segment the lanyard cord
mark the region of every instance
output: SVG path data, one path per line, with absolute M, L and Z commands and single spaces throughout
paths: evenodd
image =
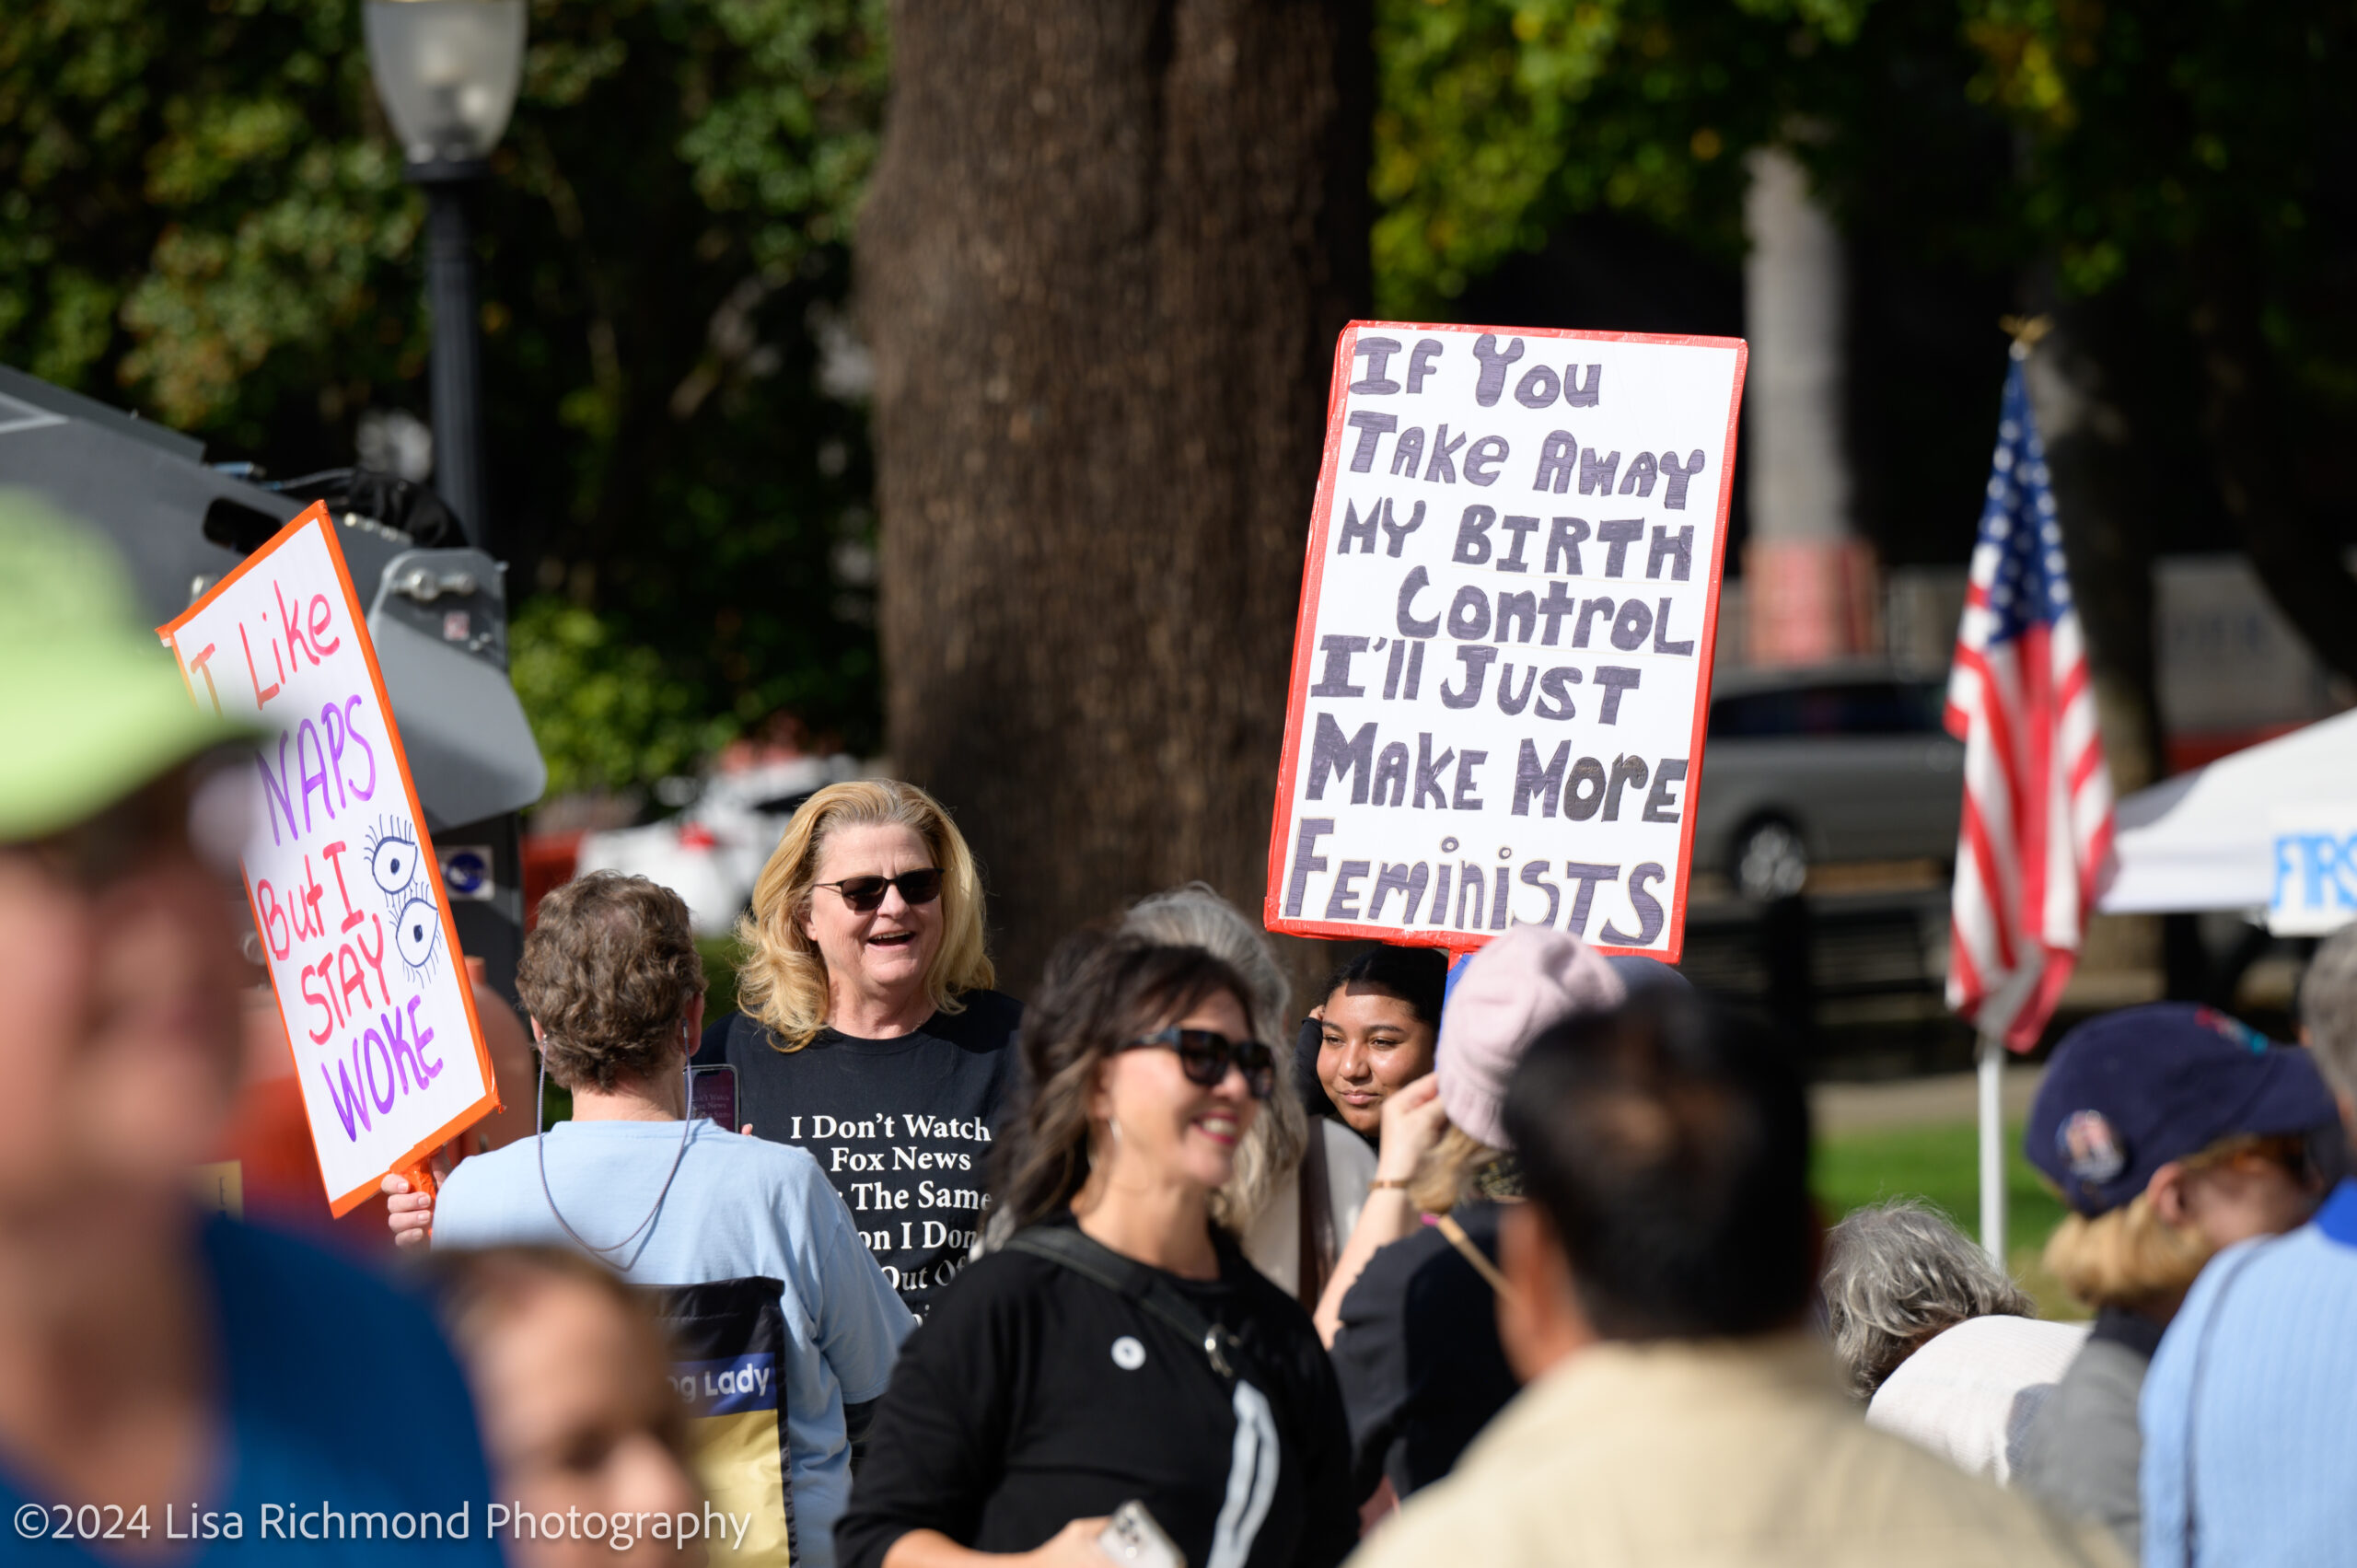
M 588 1241 L 568 1223 L 558 1206 L 550 1186 L 545 1157 L 548 1132 L 538 1132 L 535 1140 L 540 1182 L 549 1210 L 565 1234 L 581 1248 L 610 1264 L 654 1223 L 676 1177 L 694 1125 L 692 1114 L 684 1117 L 680 1143 L 654 1202 L 643 1220 L 619 1241 L 604 1247 Z M 536 1122 L 545 1129 L 546 1049 L 540 1051 L 540 1067 L 536 1098 Z M 689 1069 L 683 1060 L 683 1093 L 688 1082 Z M 691 1103 L 684 1108 L 692 1112 Z

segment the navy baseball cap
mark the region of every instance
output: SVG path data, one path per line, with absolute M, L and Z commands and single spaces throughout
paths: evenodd
M 2125 1203 L 2144 1191 L 2155 1170 L 2229 1137 L 2305 1133 L 2338 1121 L 2338 1107 L 2305 1049 L 2278 1045 L 2222 1012 L 2192 1004 L 2162 1003 L 2122 1009 L 2090 1019 L 2070 1031 L 2056 1047 L 2030 1112 L 2025 1140 L 2026 1156 L 2080 1214 L 2096 1216 Z

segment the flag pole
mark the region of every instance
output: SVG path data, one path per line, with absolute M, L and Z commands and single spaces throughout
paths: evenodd
M 1978 1079 L 1980 1209 L 1980 1230 L 1982 1246 L 1998 1268 L 2007 1268 L 2003 1086 L 2006 1051 L 2002 1036 L 1985 1031 L 1979 1036 Z

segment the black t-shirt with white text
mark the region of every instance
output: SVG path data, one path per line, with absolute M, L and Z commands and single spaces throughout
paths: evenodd
M 1021 1552 L 1039 1547 L 1073 1519 L 1108 1515 L 1124 1502 L 1140 1501 L 1196 1568 L 1333 1568 L 1355 1547 L 1357 1531 L 1347 1431 L 1332 1370 L 1305 1309 L 1250 1266 L 1232 1242 L 1219 1236 L 1220 1279 L 1202 1282 L 1162 1276 L 1204 1316 L 1229 1329 L 1240 1345 L 1235 1381 L 1215 1374 L 1200 1347 L 1134 1300 L 1051 1260 L 998 1250 L 974 1262 L 903 1345 L 835 1538 L 840 1568 L 877 1568 L 902 1535 L 930 1528 L 981 1552 Z M 1069 1213 L 1045 1223 L 1071 1225 Z
M 697 1064 L 731 1063 L 737 1071 L 739 1124 L 750 1123 L 755 1136 L 800 1146 L 813 1156 L 842 1198 L 869 1249 L 912 1312 L 923 1318 L 941 1286 L 960 1268 L 983 1221 L 995 1122 L 1017 1071 L 1012 1036 L 1021 1015 L 1020 1003 L 993 990 L 963 993 L 961 1012 L 937 1012 L 911 1034 L 887 1040 L 861 1040 L 827 1028 L 799 1051 L 781 1051 L 772 1031 L 748 1015 L 733 1015 L 706 1028 Z

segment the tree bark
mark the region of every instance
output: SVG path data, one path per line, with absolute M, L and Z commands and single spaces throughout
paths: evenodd
M 2154 655 L 2151 466 L 2140 450 L 2115 351 L 2129 325 L 2104 301 L 2057 299 L 2049 273 L 2042 268 L 2029 279 L 2028 295 L 2052 325 L 2031 352 L 2025 369 L 2041 436 L 2084 634 L 2106 760 L 2116 794 L 2123 796 L 2160 779 L 2165 771 Z M 2200 979 L 2154 916 L 2092 916 L 2081 959 L 2089 971 L 2161 969 L 2171 995 Z
M 895 86 L 883 149 L 858 235 L 860 308 L 877 369 L 874 406 L 882 533 L 881 624 L 890 751 L 900 771 L 947 802 L 986 865 L 997 955 L 1007 984 L 1028 987 L 1056 938 L 1147 890 L 1199 877 L 1257 914 L 1278 763 L 1292 633 L 1336 333 L 1367 298 L 1367 167 L 1373 68 L 1365 0 L 965 0 L 894 7 Z
M 2260 322 L 2260 281 L 2242 258 L 2214 247 L 2195 255 L 2192 270 L 2197 299 L 2191 320 L 2205 375 L 2203 424 L 2222 501 L 2239 529 L 2255 570 L 2275 602 L 2324 664 L 2342 677 L 2357 680 L 2357 582 L 2342 561 L 2342 538 L 2300 493 L 2297 448 L 2278 371 Z
M 2154 657 L 2151 465 L 2142 451 L 2108 349 L 2120 327 L 2097 301 L 2060 302 L 2034 285 L 2052 328 L 2032 351 L 2026 367 L 2085 636 L 2107 757 L 2115 789 L 2123 796 L 2159 779 L 2165 770 Z

